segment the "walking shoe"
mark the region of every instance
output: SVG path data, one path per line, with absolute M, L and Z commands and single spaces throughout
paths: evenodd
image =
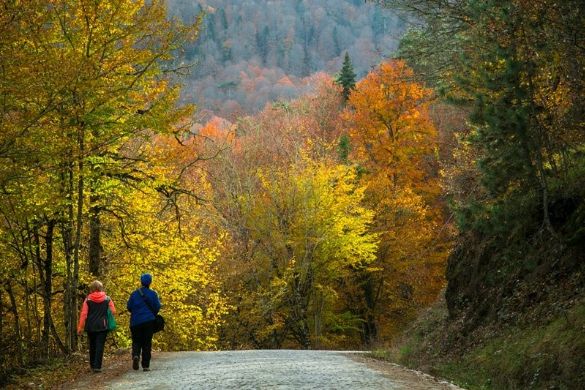
M 139 368 L 139 358 L 138 356 L 134 356 L 133 359 L 132 367 L 134 370 L 138 370 Z
M 149 367 L 145 367 L 144 366 L 143 371 L 150 371 L 150 368 Z
M 102 369 L 98 368 L 93 368 L 93 372 L 95 373 L 99 373 L 102 372 Z

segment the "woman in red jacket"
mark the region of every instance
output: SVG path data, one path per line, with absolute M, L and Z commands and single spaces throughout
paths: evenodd
M 83 304 L 77 328 L 77 332 L 80 336 L 83 330 L 87 331 L 89 342 L 89 359 L 91 369 L 95 372 L 101 372 L 104 348 L 106 337 L 108 331 L 107 314 L 108 307 L 114 315 L 116 313 L 113 301 L 105 294 L 103 285 L 100 281 L 96 280 L 90 284 L 89 289 L 90 293 L 85 300 Z

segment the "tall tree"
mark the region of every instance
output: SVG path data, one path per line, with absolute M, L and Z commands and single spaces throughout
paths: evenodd
M 577 259 L 580 248 L 572 245 L 583 240 L 584 155 L 585 57 L 584 37 L 585 25 L 585 8 L 582 1 L 524 0 L 495 1 L 461 0 L 445 2 L 429 0 L 410 1 L 394 0 L 386 3 L 397 4 L 414 13 L 421 24 L 412 30 L 401 44 L 400 54 L 446 99 L 464 107 L 470 114 L 467 119 L 468 129 L 456 135 L 460 145 L 454 152 L 456 165 L 446 169 L 449 193 L 453 198 L 454 214 L 461 237 L 450 261 L 447 276 L 449 282 L 445 294 L 451 318 L 465 318 L 472 328 L 497 317 L 511 297 L 522 300 L 508 286 L 526 285 L 539 289 L 550 280 L 541 276 L 550 272 L 565 276 L 555 280 L 555 286 L 579 267 L 571 260 L 560 266 L 558 258 Z M 538 273 L 531 263 L 538 258 Z M 525 302 L 532 302 L 530 296 L 524 296 Z M 495 293 L 501 298 L 492 300 Z M 554 288 L 556 302 L 558 289 Z
M 345 103 L 348 100 L 352 90 L 355 88 L 356 82 L 356 75 L 354 71 L 350 56 L 346 51 L 344 58 L 343 64 L 339 74 L 336 79 L 336 83 L 343 87 L 342 93 Z
M 349 99 L 346 117 L 352 144 L 352 160 L 362 167 L 364 180 L 368 187 L 365 200 L 375 211 L 373 230 L 380 235 L 381 241 L 376 260 L 373 264 L 379 271 L 372 273 L 356 273 L 355 277 L 360 288 L 363 299 L 356 308 L 364 320 L 364 342 L 369 344 L 377 341 L 378 337 L 388 338 L 416 313 L 416 308 L 433 300 L 444 284 L 443 272 L 449 245 L 445 237 L 441 237 L 439 227 L 443 218 L 437 201 L 440 191 L 434 150 L 436 146 L 436 130 L 429 117 L 427 104 L 432 92 L 415 81 L 413 71 L 402 61 L 390 61 L 382 64 L 359 82 Z
M 256 43 L 257 49 L 260 55 L 263 66 L 267 64 L 266 63 L 270 48 L 269 45 L 269 36 L 270 32 L 268 26 L 266 26 L 260 31 L 259 29 L 256 33 Z

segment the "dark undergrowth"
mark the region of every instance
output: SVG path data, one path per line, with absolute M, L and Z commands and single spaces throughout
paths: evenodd
M 0 387 L 11 389 L 50 389 L 59 388 L 61 384 L 73 379 L 81 372 L 86 371 L 87 364 L 84 358 L 81 354 L 74 354 L 70 356 L 61 358 L 54 358 L 41 364 L 34 365 L 7 373 L 3 378 L 3 382 Z
M 569 245 L 551 237 L 550 240 L 523 246 L 509 246 L 498 250 L 496 246 L 480 245 L 454 254 L 457 270 L 451 274 L 457 283 L 434 306 L 426 310 L 391 349 L 374 353 L 379 357 L 430 373 L 469 389 L 585 389 L 585 254 L 581 245 Z M 486 275 L 490 269 L 498 273 L 491 278 Z M 505 267 L 512 260 L 513 264 Z
M 560 183 L 552 182 L 548 207 L 549 223 L 545 222 L 541 198 L 536 191 L 517 192 L 499 200 L 456 210 L 457 223 L 462 232 L 458 244 L 449 259 L 446 276 L 449 285 L 439 301 L 425 312 L 390 350 L 380 351 L 375 355 L 445 378 L 469 389 L 585 389 L 585 185 L 585 161 L 570 172 L 571 178 Z
M 13 389 L 66 389 L 71 388 L 77 381 L 93 382 L 98 383 L 118 375 L 130 369 L 130 351 L 127 349 L 108 349 L 104 355 L 103 372 L 97 374 L 92 372 L 89 367 L 88 358 L 86 353 L 74 353 L 69 356 L 60 358 L 54 358 L 49 361 L 43 363 L 13 371 L 4 376 L 0 388 Z

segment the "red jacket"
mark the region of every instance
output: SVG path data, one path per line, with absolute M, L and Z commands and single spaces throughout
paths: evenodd
M 78 324 L 77 328 L 77 332 L 80 333 L 84 330 L 85 324 L 87 318 L 88 312 L 88 307 L 87 300 L 91 300 L 92 302 L 99 303 L 103 302 L 107 296 L 105 292 L 101 291 L 90 293 L 84 301 L 80 315 Z M 116 312 L 115 307 L 113 302 L 110 297 L 109 303 L 109 307 L 113 314 L 117 313 Z

